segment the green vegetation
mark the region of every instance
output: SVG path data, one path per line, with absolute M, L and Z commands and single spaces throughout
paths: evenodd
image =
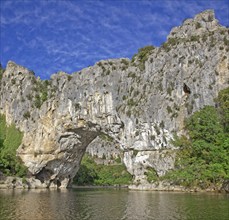
M 35 95 L 34 105 L 38 108 L 40 108 L 43 103 L 48 99 L 48 88 L 50 84 L 50 81 L 46 80 L 42 81 L 36 81 L 36 87 L 34 87 L 34 90 L 39 93 Z M 69 76 L 71 77 L 70 74 Z
M 115 162 L 120 164 L 122 161 L 123 160 L 119 157 L 115 159 Z
M 121 64 L 125 64 L 123 65 L 128 66 L 129 65 L 129 61 L 125 59 L 121 59 Z
M 74 107 L 75 105 L 75 110 L 77 111 L 81 110 L 81 106 L 80 103 L 75 103 Z
M 137 54 L 136 54 L 132 57 L 132 61 L 130 62 L 135 62 L 133 61 L 138 60 L 139 62 L 139 67 L 141 71 L 142 69 L 142 72 L 145 68 L 145 63 L 147 60 L 149 56 L 155 48 L 156 47 L 154 47 L 151 45 L 150 45 L 139 49 Z
M 158 178 L 157 174 L 155 170 L 156 169 L 154 169 L 150 167 L 150 168 L 147 169 L 147 172 L 145 172 L 146 178 L 147 176 L 147 181 L 150 183 L 157 180 Z
M 31 118 L 29 117 L 31 116 L 29 111 L 28 111 L 24 113 L 23 116 L 25 119 Z
M 127 101 L 127 105 L 130 107 L 131 107 L 135 106 L 139 103 L 135 102 L 132 98 Z
M 173 89 L 170 87 L 168 87 L 167 89 L 167 93 L 170 97 L 171 96 Z
M 164 48 L 166 52 L 169 52 L 171 48 L 172 47 L 176 45 L 180 42 L 180 39 L 178 38 L 170 38 L 166 41 L 168 42 L 163 43 L 162 48 Z
M 72 75 L 67 75 L 68 80 L 69 82 L 72 78 Z
M 31 96 L 33 95 L 29 94 L 25 97 L 27 97 L 27 99 L 31 101 L 33 97 Z
M 123 164 L 115 165 L 106 165 L 96 164 L 93 159 L 93 158 L 86 154 L 85 154 L 82 160 L 80 168 L 77 174 L 74 179 L 74 184 L 81 185 L 109 185 L 126 184 L 130 184 L 132 180 L 132 176 L 127 172 L 125 167 Z
M 202 28 L 201 27 L 201 25 L 198 21 L 196 24 L 196 29 Z
M 183 136 L 175 138 L 174 145 L 179 146 L 181 150 L 178 152 L 176 162 L 176 169 L 170 172 L 165 176 L 163 178 L 171 180 L 176 184 L 192 187 L 197 186 L 203 188 L 219 186 L 225 179 L 229 179 L 229 135 L 228 131 L 229 113 L 229 88 L 221 91 L 216 101 L 218 103 L 218 107 L 206 106 L 201 110 L 193 114 L 190 118 L 186 120 L 186 128 L 190 138 Z
M 97 64 L 100 68 L 101 67 L 103 66 L 102 62 L 98 62 Z
M 228 132 L 229 132 L 229 86 L 228 88 L 221 91 L 220 92 L 217 99 L 215 100 L 218 106 L 219 106 L 218 110 L 220 118 L 220 120 L 223 126 L 225 131 Z
M 6 125 L 6 121 L 4 116 L 0 115 L 0 169 L 4 174 L 9 175 L 15 175 L 21 177 L 25 176 L 27 171 L 27 169 L 16 155 L 16 151 L 19 146 L 21 143 L 23 135 L 18 129 L 17 130 L 14 124 L 13 124 L 9 126 Z
M 15 79 L 11 79 L 11 82 L 13 85 L 16 84 L 16 80 Z
M 163 120 L 162 120 L 159 125 L 159 127 L 163 129 L 165 127 L 164 122 Z
M 103 140 L 108 142 L 112 142 L 113 140 L 114 139 L 110 136 L 106 134 L 102 133 L 98 136 Z
M 132 79 L 136 78 L 136 74 L 133 72 L 129 72 L 127 77 L 130 78 L 134 78 Z
M 154 126 L 155 132 L 156 130 L 157 135 L 160 135 L 160 130 L 157 125 L 156 123 Z
M 229 46 L 229 41 L 226 37 L 226 35 L 223 40 L 224 41 L 224 45 L 227 46 Z
M 4 70 L 5 71 L 2 67 L 0 63 L 0 81 L 1 81 Z
M 134 149 L 133 150 L 133 156 L 136 157 L 139 151 Z
M 190 39 L 192 41 L 199 41 L 199 36 L 192 35 Z
M 127 99 L 127 98 L 124 94 L 122 98 L 123 101 Z

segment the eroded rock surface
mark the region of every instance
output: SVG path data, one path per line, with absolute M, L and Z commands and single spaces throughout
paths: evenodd
M 228 28 L 219 25 L 212 11 L 208 10 L 195 16 L 195 18 L 186 20 L 180 27 L 173 28 L 166 43 L 160 47 L 152 50 L 143 64 L 137 55 L 132 61 L 126 58 L 101 61 L 92 66 L 70 75 L 62 72 L 52 75 L 50 81 L 42 81 L 34 76 L 33 72 L 9 60 L 1 81 L 0 102 L 0 112 L 6 115 L 7 124 L 14 122 L 19 129 L 24 132 L 23 141 L 17 152 L 19 156 L 28 168 L 32 176 L 40 181 L 45 186 L 56 186 L 65 187 L 69 184 L 79 168 L 81 159 L 86 149 L 92 155 L 109 159 L 120 157 L 126 166 L 128 171 L 134 176 L 136 182 L 146 182 L 145 174 L 148 168 L 153 168 L 160 177 L 174 167 L 176 149 L 171 143 L 174 133 L 183 134 L 184 119 L 206 105 L 214 105 L 214 99 L 220 90 L 228 86 L 229 78 L 229 66 L 228 62 L 229 40 Z

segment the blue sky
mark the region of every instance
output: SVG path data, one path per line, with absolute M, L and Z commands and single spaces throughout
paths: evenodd
M 51 74 L 61 70 L 70 73 L 91 65 L 98 61 L 103 59 L 127 57 L 131 58 L 138 48 L 148 45 L 160 46 L 164 42 L 172 27 L 180 25 L 185 18 L 189 18 L 202 11 L 208 9 L 214 9 L 217 18 L 223 26 L 229 26 L 229 0 L 102 0 L 87 1 L 79 0 L 72 1 L 62 0 L 28 0 L 24 1 L 20 0 L 0 0 L 0 62 L 5 67 L 8 61 L 11 60 L 32 70 L 43 79 L 47 79 Z

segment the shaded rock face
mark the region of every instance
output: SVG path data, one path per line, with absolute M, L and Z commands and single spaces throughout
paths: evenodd
M 229 181 L 227 180 L 225 181 L 224 182 L 222 186 L 221 191 L 224 192 L 229 193 Z
M 10 61 L 8 64 L 1 80 L 0 103 L 0 112 L 6 115 L 7 124 L 14 122 L 19 129 L 24 132 L 23 141 L 17 152 L 19 156 L 28 168 L 31 174 L 45 186 L 50 187 L 54 186 L 65 187 L 69 184 L 79 168 L 82 157 L 86 150 L 92 155 L 97 157 L 114 158 L 120 157 L 126 166 L 128 171 L 133 175 L 136 182 L 145 182 L 147 169 L 153 167 L 159 176 L 174 168 L 175 155 L 177 150 L 171 143 L 174 133 L 184 134 L 184 119 L 206 105 L 214 105 L 214 99 L 220 90 L 226 88 L 229 82 L 228 45 L 229 38 L 228 29 L 219 25 L 212 11 L 208 10 L 186 21 L 179 27 L 173 28 L 166 43 L 159 48 L 153 49 L 143 64 L 144 68 L 140 68 L 140 61 L 138 55 L 131 61 L 127 59 L 116 59 L 101 61 L 92 66 L 70 75 L 62 72 L 52 75 L 50 81 L 42 81 L 34 76 L 33 72 Z

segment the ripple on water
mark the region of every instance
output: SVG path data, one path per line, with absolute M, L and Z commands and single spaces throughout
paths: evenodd
M 108 189 L 82 190 L 33 190 L 27 191 L 13 190 L 0 190 L 0 220 L 68 220 L 137 220 L 178 220 L 199 219 L 203 220 L 220 219 L 229 219 L 228 206 L 229 208 L 229 196 L 221 194 L 197 194 L 179 193 L 135 191 Z

